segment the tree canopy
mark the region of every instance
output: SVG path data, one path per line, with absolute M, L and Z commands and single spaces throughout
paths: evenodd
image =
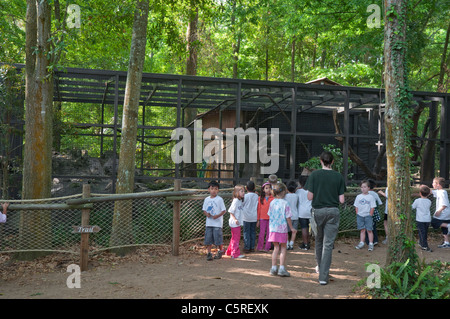
M 197 74 L 203 76 L 265 80 L 305 82 L 324 76 L 344 85 L 383 88 L 383 2 L 331 0 L 320 1 L 262 0 L 253 1 L 243 0 L 172 0 L 168 1 L 152 0 L 150 4 L 144 72 L 180 74 L 186 74 L 186 33 L 192 7 L 199 10 Z M 51 66 L 56 68 L 73 67 L 120 70 L 127 70 L 132 33 L 134 0 L 79 0 L 74 3 L 64 0 L 47 0 L 52 8 Z M 437 91 L 441 73 L 444 93 L 449 91 L 449 54 L 443 56 L 448 26 L 449 7 L 447 0 L 409 1 L 407 25 L 408 69 L 411 90 Z M 25 63 L 25 25 L 26 5 L 22 0 L 0 1 L 0 62 Z M 372 26 L 366 21 L 375 12 L 368 8 L 372 3 L 380 7 L 380 28 Z M 72 4 L 79 6 L 80 28 L 73 27 L 66 21 L 74 16 L 67 7 Z

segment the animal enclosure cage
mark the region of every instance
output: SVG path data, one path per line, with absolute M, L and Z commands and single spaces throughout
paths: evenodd
M 259 163 L 239 163 L 236 159 L 236 141 L 223 139 L 228 146 L 234 149 L 233 160 L 219 164 L 206 162 L 205 158 L 196 163 L 175 163 L 171 157 L 171 151 L 178 140 L 171 140 L 172 133 L 176 128 L 185 127 L 193 134 L 195 121 L 201 120 L 203 133 L 209 128 L 216 128 L 225 135 L 226 129 L 265 129 L 269 132 L 278 129 L 278 154 L 270 154 L 279 157 L 277 176 L 283 180 L 297 179 L 302 173 L 299 165 L 322 151 L 323 145 L 332 144 L 342 149 L 343 173 L 349 183 L 368 177 L 369 172 L 375 172 L 379 182 L 383 183 L 384 111 L 384 90 L 377 89 L 313 83 L 309 84 L 143 73 L 138 124 L 136 159 L 136 181 L 152 183 L 157 180 L 205 181 L 213 178 L 225 184 L 243 183 L 251 177 L 265 178 L 258 168 L 265 165 Z M 107 180 L 111 182 L 110 192 L 114 192 L 122 126 L 122 109 L 127 73 L 123 71 L 115 71 L 69 68 L 54 72 L 54 149 L 57 154 L 77 153 L 100 159 L 99 169 L 54 170 L 53 178 L 82 178 L 90 180 Z M 430 92 L 412 92 L 414 101 L 423 108 L 420 114 L 424 126 L 412 140 L 418 148 L 431 141 L 435 145 L 431 166 L 449 181 L 450 144 L 450 94 Z M 24 143 L 19 134 L 13 139 L 16 151 Z M 356 157 L 365 165 L 349 165 L 347 159 Z M 250 146 L 248 140 L 245 145 L 248 159 Z M 195 117 L 188 116 L 190 110 L 194 110 Z M 347 179 L 348 173 L 353 173 L 352 181 Z M 19 71 L 23 69 L 24 65 L 16 65 Z M 437 132 L 434 137 L 427 132 Z

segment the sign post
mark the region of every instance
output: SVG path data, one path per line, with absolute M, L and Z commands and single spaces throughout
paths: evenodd
M 88 268 L 88 263 L 89 241 L 89 232 L 81 232 L 80 258 L 80 267 L 81 271 L 86 271 Z M 89 227 L 89 221 L 90 209 L 82 209 L 81 224 L 81 229 L 85 229 Z M 90 185 L 85 183 L 83 186 L 83 193 L 82 198 L 86 198 L 91 196 Z
M 102 229 L 100 227 L 95 225 L 93 226 L 88 225 L 86 226 L 73 226 L 72 225 L 73 229 L 72 233 L 89 234 L 92 233 L 96 233 Z

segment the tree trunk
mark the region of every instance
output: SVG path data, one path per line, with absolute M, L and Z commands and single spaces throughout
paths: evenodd
M 388 203 L 388 231 L 389 245 L 387 257 L 387 264 L 394 262 L 404 262 L 411 257 L 415 260 L 415 248 L 413 243 L 412 228 L 409 157 L 410 149 L 409 141 L 410 137 L 410 95 L 407 82 L 406 59 L 406 0 L 385 0 L 385 22 L 384 49 L 385 67 L 384 71 L 385 89 L 385 101 L 386 105 L 385 116 L 386 151 L 388 175 L 387 184 L 389 190 Z
M 195 76 L 197 73 L 197 68 L 198 42 L 198 8 L 194 8 L 196 9 L 192 9 L 190 17 L 186 35 L 188 56 L 186 62 L 186 74 Z M 187 126 L 193 123 L 197 115 L 197 109 L 188 107 L 184 109 L 184 124 Z M 196 171 L 196 167 L 194 163 L 184 163 L 184 176 L 189 177 L 196 177 L 197 173 Z M 191 137 L 191 154 L 194 154 L 194 146 L 193 139 L 194 135 L 192 130 Z
M 137 0 L 134 18 L 134 22 L 129 64 L 126 85 L 123 109 L 121 141 L 116 189 L 117 194 L 133 192 L 134 188 L 135 166 L 135 158 L 137 135 L 137 130 L 140 96 L 143 68 L 145 57 L 146 37 L 149 7 L 149 0 Z M 129 245 L 134 243 L 132 220 L 132 201 L 116 201 L 114 210 L 112 230 L 110 245 L 114 246 Z M 121 255 L 127 253 L 129 248 L 121 248 L 114 251 Z
M 295 35 L 292 39 L 291 50 L 291 82 L 295 82 L 295 49 L 296 43 L 296 39 Z
M 266 40 L 265 47 L 265 80 L 268 81 L 269 77 L 268 72 L 269 74 L 269 41 L 270 27 L 271 26 L 267 25 L 266 32 L 266 37 L 265 42 Z
M 22 199 L 30 199 L 51 198 L 52 140 L 52 116 L 53 82 L 52 74 L 48 72 L 49 61 L 47 57 L 50 47 L 49 41 L 51 29 L 51 9 L 47 1 L 39 1 L 27 0 L 26 29 L 26 81 L 25 104 L 26 108 L 25 119 L 25 138 Z M 19 248 L 24 249 L 51 249 L 51 213 L 47 211 L 37 212 L 30 212 L 22 211 L 20 218 Z M 33 259 L 47 253 L 32 252 L 17 254 L 18 259 Z
M 21 75 L 17 71 L 15 67 L 4 65 L 2 68 L 3 75 L 0 75 L 0 80 L 3 84 L 3 88 L 0 88 L 0 158 L 1 174 L 0 178 L 2 187 L 2 198 L 6 199 L 10 198 L 10 188 L 11 184 L 10 177 L 11 161 L 14 160 L 14 152 L 18 145 L 15 145 L 14 140 L 15 136 L 20 134 L 17 128 L 17 120 L 23 118 L 23 103 L 24 99 L 22 85 Z
M 448 46 L 450 34 L 450 22 L 448 28 L 449 29 L 447 29 L 443 52 L 441 60 L 440 71 L 438 82 L 438 92 L 443 92 L 444 94 L 446 90 L 444 86 L 444 77 L 447 66 L 445 63 L 446 59 Z
M 235 80 L 238 76 L 238 63 L 239 59 L 240 41 L 240 36 L 239 32 L 235 31 L 237 30 L 236 23 L 236 0 L 234 0 L 232 6 L 231 27 L 232 37 L 233 35 L 234 40 L 232 45 L 233 53 L 233 77 Z

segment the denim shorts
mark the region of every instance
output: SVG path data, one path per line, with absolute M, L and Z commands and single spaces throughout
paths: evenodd
M 373 220 L 372 216 L 368 215 L 370 216 L 363 217 L 359 215 L 357 215 L 357 229 L 360 230 L 365 229 L 369 231 L 372 231 L 373 229 Z
M 299 218 L 299 222 L 301 229 L 308 228 L 310 223 L 310 219 L 308 218 Z
M 434 217 L 433 217 L 431 222 L 431 226 L 435 229 L 441 228 L 442 229 L 442 233 L 443 235 L 447 235 L 448 233 L 448 228 L 446 227 L 441 227 L 441 224 L 444 223 L 450 224 L 450 220 L 441 220 Z
M 204 245 L 210 245 L 215 244 L 213 245 L 219 246 L 223 244 L 223 232 L 221 227 L 217 227 L 207 226 L 205 230 L 205 236 Z

